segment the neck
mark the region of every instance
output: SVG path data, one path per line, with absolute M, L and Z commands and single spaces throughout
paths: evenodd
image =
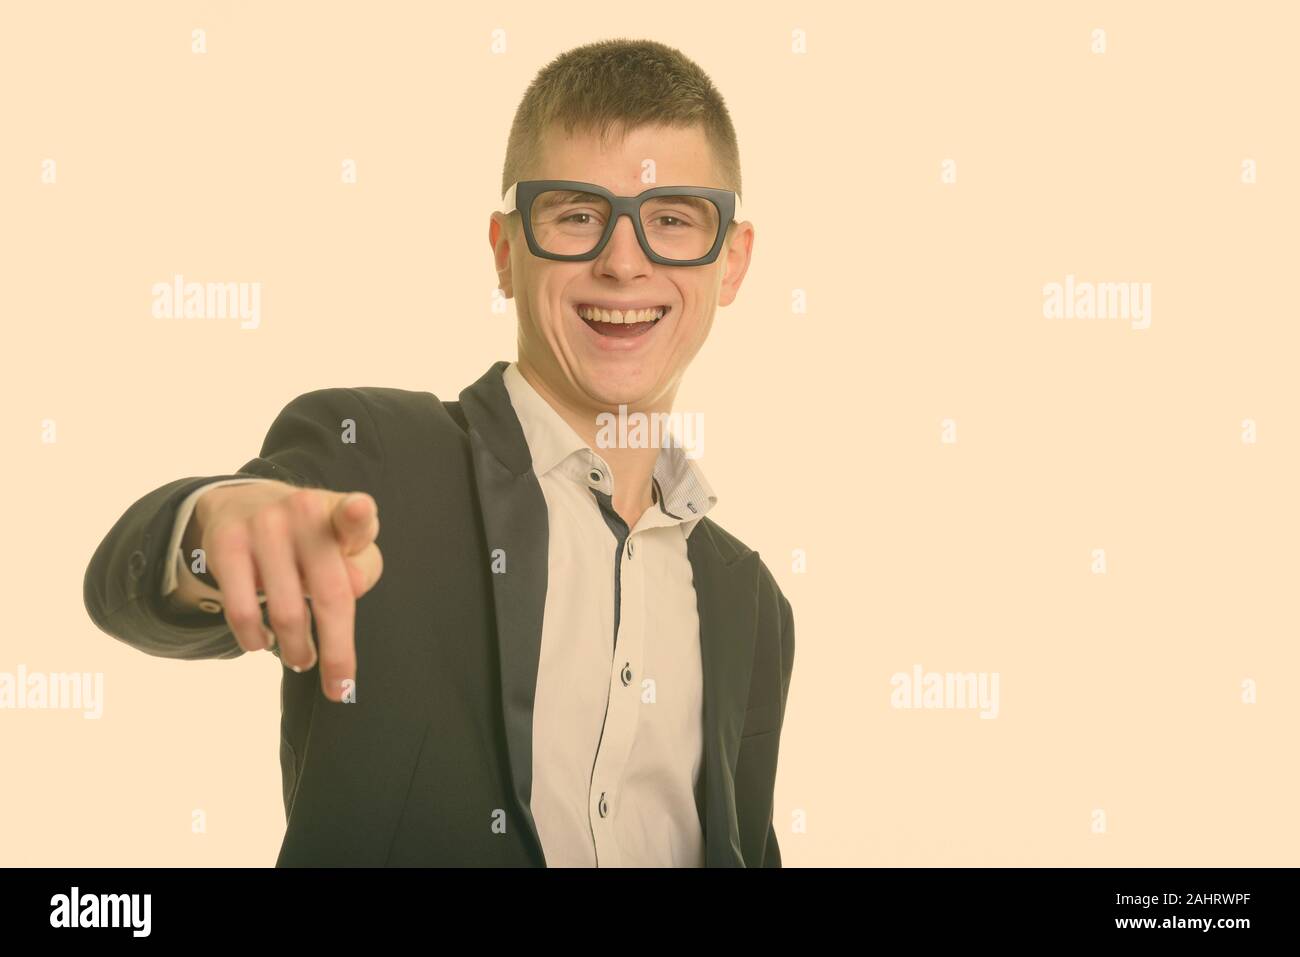
M 660 450 L 654 447 L 641 448 L 599 447 L 597 414 L 607 412 L 617 415 L 618 410 L 566 401 L 549 387 L 530 364 L 521 357 L 517 362 L 518 372 L 608 465 L 613 475 L 614 492 L 613 507 L 631 530 L 645 511 L 653 504 L 652 477 Z M 654 406 L 628 408 L 627 412 L 641 411 L 649 415 L 660 412 L 671 412 L 675 388 Z

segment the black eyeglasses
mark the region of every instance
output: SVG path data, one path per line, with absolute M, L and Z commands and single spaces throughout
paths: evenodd
M 559 261 L 587 261 L 596 258 L 606 245 L 620 216 L 628 215 L 646 257 L 657 264 L 679 266 L 707 265 L 715 261 L 722 247 L 728 225 L 741 219 L 739 197 L 733 190 L 688 186 L 657 186 L 634 196 L 617 196 L 596 184 L 563 180 L 516 181 L 507 191 L 499 211 L 505 214 L 519 211 L 528 247 L 534 256 Z

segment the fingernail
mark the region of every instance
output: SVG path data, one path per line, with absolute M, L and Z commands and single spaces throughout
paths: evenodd
M 318 657 L 314 645 L 311 647 L 312 655 L 311 659 L 306 666 L 288 665 L 295 673 L 302 673 L 311 670 L 317 663 Z

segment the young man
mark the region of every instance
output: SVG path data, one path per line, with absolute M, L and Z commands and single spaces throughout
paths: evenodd
M 421 392 L 376 387 L 320 389 L 294 398 L 272 424 L 259 456 L 231 475 L 177 480 L 135 502 L 108 534 L 86 570 L 85 603 L 98 627 L 150 654 L 179 658 L 227 658 L 269 647 L 283 662 L 281 755 L 287 827 L 278 865 L 780 866 L 771 802 L 795 642 L 791 609 L 760 557 L 707 517 L 717 499 L 696 461 L 679 445 L 611 447 L 601 440 L 603 413 L 669 413 L 684 371 L 705 341 L 717 306 L 733 301 L 748 265 L 754 230 L 736 214 L 741 179 L 735 135 L 722 99 L 695 64 L 662 44 L 618 40 L 570 50 L 543 70 L 526 93 L 510 134 L 500 208 L 488 231 L 501 289 L 518 305 L 518 362 L 497 362 L 454 402 Z

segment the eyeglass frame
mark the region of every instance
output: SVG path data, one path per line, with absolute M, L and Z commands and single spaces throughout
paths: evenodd
M 558 180 L 529 180 L 514 182 L 506 192 L 498 211 L 503 214 L 519 212 L 527 245 L 534 256 L 557 261 L 590 261 L 599 256 L 611 237 L 620 217 L 626 214 L 631 220 L 641 249 L 653 263 L 670 266 L 694 266 L 711 264 L 718 258 L 730 224 L 741 221 L 741 207 L 738 194 L 734 191 L 720 188 L 689 186 L 663 186 L 653 187 L 633 196 L 619 196 L 596 184 L 578 181 Z M 662 195 L 682 195 L 699 197 L 711 201 L 719 211 L 719 230 L 712 248 L 702 256 L 691 260 L 670 259 L 657 254 L 649 246 L 639 214 L 641 205 L 648 199 Z M 609 203 L 611 211 L 610 219 L 594 248 L 584 254 L 559 254 L 546 252 L 536 240 L 532 229 L 531 204 L 539 194 L 548 190 L 566 190 L 589 193 L 602 197 Z

